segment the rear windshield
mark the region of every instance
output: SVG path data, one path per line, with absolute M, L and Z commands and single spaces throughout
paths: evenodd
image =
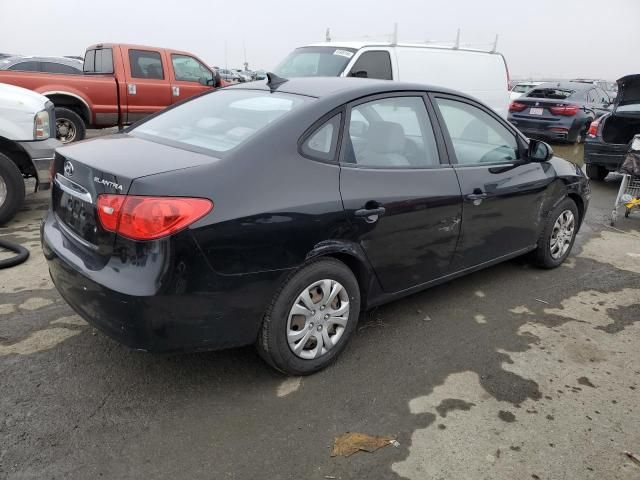
M 282 77 L 334 76 L 339 76 L 344 70 L 356 51 L 355 49 L 330 47 L 303 47 L 295 50 L 280 63 L 273 72 Z
M 535 86 L 528 84 L 519 84 L 515 86 L 514 87 L 512 91 L 518 93 L 524 93 L 532 89 Z
M 251 90 L 220 90 L 220 91 L 202 96 L 171 109 L 147 121 L 130 131 L 133 135 L 187 149 L 211 151 L 219 154 L 233 149 L 244 143 L 255 134 L 310 99 L 302 96 Z
M 569 98 L 575 91 L 573 90 L 565 89 L 543 88 L 538 89 L 534 89 L 527 94 L 527 97 L 536 98 L 554 99 L 563 100 Z
M 84 73 L 91 74 L 110 74 L 114 73 L 113 64 L 113 56 L 111 48 L 100 48 L 96 49 L 90 49 L 86 51 L 85 56 L 83 69 Z

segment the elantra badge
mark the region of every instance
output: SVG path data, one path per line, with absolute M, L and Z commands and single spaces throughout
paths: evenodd
M 93 179 L 95 183 L 110 187 L 115 189 L 121 191 L 123 190 L 123 186 L 114 182 L 98 178 L 96 175 Z
M 63 169 L 64 169 L 64 173 L 65 175 L 70 177 L 73 176 L 74 169 L 73 164 L 69 161 L 65 161 Z

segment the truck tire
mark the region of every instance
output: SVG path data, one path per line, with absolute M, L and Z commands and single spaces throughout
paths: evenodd
M 83 119 L 75 112 L 67 108 L 61 107 L 55 107 L 56 127 L 56 138 L 65 144 L 81 140 L 85 138 L 86 132 L 86 127 Z
M 10 158 L 0 152 L 0 226 L 9 221 L 15 214 L 23 203 L 25 195 L 25 187 L 24 180 L 20 171 Z
M 591 164 L 586 164 L 586 172 L 588 179 L 600 181 L 604 180 L 609 173 L 607 169 L 599 165 Z

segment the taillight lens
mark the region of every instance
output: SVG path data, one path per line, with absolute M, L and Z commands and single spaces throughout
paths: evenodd
M 213 209 L 213 204 L 210 200 L 201 198 L 135 196 L 102 194 L 98 196 L 97 203 L 98 217 L 101 224 L 104 229 L 134 240 L 154 240 L 178 232 L 203 217 Z
M 520 102 L 515 101 L 510 104 L 509 109 L 510 112 L 520 112 L 527 108 L 527 105 Z
M 549 108 L 552 114 L 556 115 L 569 116 L 573 116 L 577 114 L 579 109 L 577 105 L 559 105 L 550 107 Z
M 598 120 L 594 120 L 590 125 L 587 134 L 589 137 L 594 138 L 597 136 L 597 133 L 600 121 Z

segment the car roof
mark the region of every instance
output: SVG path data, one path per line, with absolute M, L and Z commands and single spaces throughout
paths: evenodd
M 314 47 L 348 48 L 358 50 L 367 47 L 406 47 L 427 49 L 446 50 L 471 52 L 494 55 L 501 55 L 498 52 L 466 47 L 462 48 L 455 48 L 454 45 L 433 43 L 428 44 L 422 43 L 397 43 L 386 41 L 333 41 L 329 42 L 317 42 L 301 46 L 296 48 Z
M 328 97 L 337 94 L 350 93 L 355 97 L 395 91 L 435 91 L 458 94 L 458 92 L 445 88 L 415 83 L 347 77 L 298 77 L 288 79 L 283 83 L 275 86 L 275 91 L 319 98 Z M 225 87 L 229 89 L 245 89 L 270 91 L 271 89 L 266 81 L 261 80 Z
M 50 62 L 54 63 L 63 64 L 69 66 L 82 70 L 83 62 L 79 60 L 62 57 L 33 56 L 11 56 L 1 59 L 0 64 L 4 67 L 11 66 L 22 62 L 35 61 Z

